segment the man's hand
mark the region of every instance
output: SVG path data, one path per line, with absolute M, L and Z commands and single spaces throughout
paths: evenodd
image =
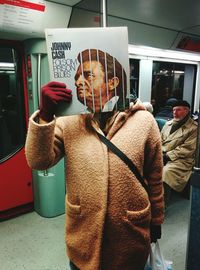
M 168 161 L 170 161 L 171 160 L 165 151 L 164 153 L 163 151 L 163 164 L 166 165 Z
M 40 110 L 39 115 L 41 119 L 47 122 L 48 122 L 52 121 L 55 113 L 57 109 L 59 103 L 64 102 L 71 102 L 72 98 L 72 91 L 66 87 L 67 86 L 63 83 L 57 82 L 49 82 L 48 84 L 44 85 L 41 89 L 41 99 Z

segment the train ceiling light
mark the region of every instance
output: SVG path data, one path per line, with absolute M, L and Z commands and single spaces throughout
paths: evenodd
M 199 53 L 194 53 L 184 52 L 172 50 L 159 49 L 157 48 L 142 46 L 133 45 L 129 45 L 128 50 L 129 50 L 129 54 L 134 55 L 142 56 L 148 58 L 159 58 L 159 59 L 163 58 L 167 59 L 166 58 L 175 60 L 190 61 L 200 62 L 200 57 Z

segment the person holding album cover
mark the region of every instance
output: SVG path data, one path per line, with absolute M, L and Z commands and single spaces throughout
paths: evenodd
M 140 101 L 131 102 L 127 108 L 126 92 L 127 94 L 126 75 L 123 68 L 117 60 L 107 53 L 96 49 L 91 49 L 80 52 L 78 59 L 80 63 L 75 76 L 75 82 L 79 101 L 87 106 L 89 113 L 69 116 L 55 117 L 55 112 L 61 102 L 71 103 L 72 97 L 72 92 L 65 83 L 52 81 L 41 88 L 41 101 L 40 108 L 30 118 L 25 148 L 27 161 L 30 167 L 37 170 L 44 170 L 56 164 L 62 157 L 66 156 L 65 162 L 66 172 L 66 248 L 72 270 L 143 270 L 150 251 L 150 242 L 156 242 L 161 236 L 161 225 L 164 219 L 164 208 L 162 174 L 163 163 L 162 158 L 160 133 L 156 122 L 152 114 L 148 112 Z M 101 137 L 106 138 L 121 150 L 137 168 L 139 173 L 133 173 L 128 165 L 104 144 Z M 142 185 L 139 175 L 145 180 Z M 148 189 L 143 187 L 148 185 Z
M 102 52 L 101 50 L 92 49 L 88 49 L 78 54 L 80 55 L 77 57 L 80 64 L 76 72 L 75 79 L 75 83 L 77 90 L 77 94 L 78 100 L 86 106 L 90 112 L 102 112 L 113 111 L 114 108 L 119 110 L 123 110 L 129 105 L 129 101 L 126 97 L 126 75 L 125 71 L 121 65 L 116 58 L 112 57 L 110 54 Z

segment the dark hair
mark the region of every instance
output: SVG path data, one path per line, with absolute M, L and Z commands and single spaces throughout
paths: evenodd
M 123 102 L 121 103 L 124 104 L 126 96 L 127 90 L 126 74 L 124 69 L 117 59 L 113 57 L 109 54 L 100 50 L 94 49 L 86 49 L 78 54 L 78 60 L 80 64 L 87 61 L 95 61 L 100 62 L 103 68 L 105 73 L 107 72 L 107 75 L 108 79 L 112 79 L 115 76 L 119 78 L 119 83 L 117 87 L 116 88 L 116 92 L 119 97 L 119 102 Z

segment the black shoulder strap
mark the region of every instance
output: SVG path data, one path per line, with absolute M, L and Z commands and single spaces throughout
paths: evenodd
M 104 136 L 98 132 L 96 131 L 98 136 L 103 143 L 115 154 L 124 162 L 135 175 L 147 192 L 148 194 L 149 192 L 149 188 L 147 184 L 145 183 L 144 179 L 141 175 L 139 171 L 133 162 L 118 148 L 109 140 Z

